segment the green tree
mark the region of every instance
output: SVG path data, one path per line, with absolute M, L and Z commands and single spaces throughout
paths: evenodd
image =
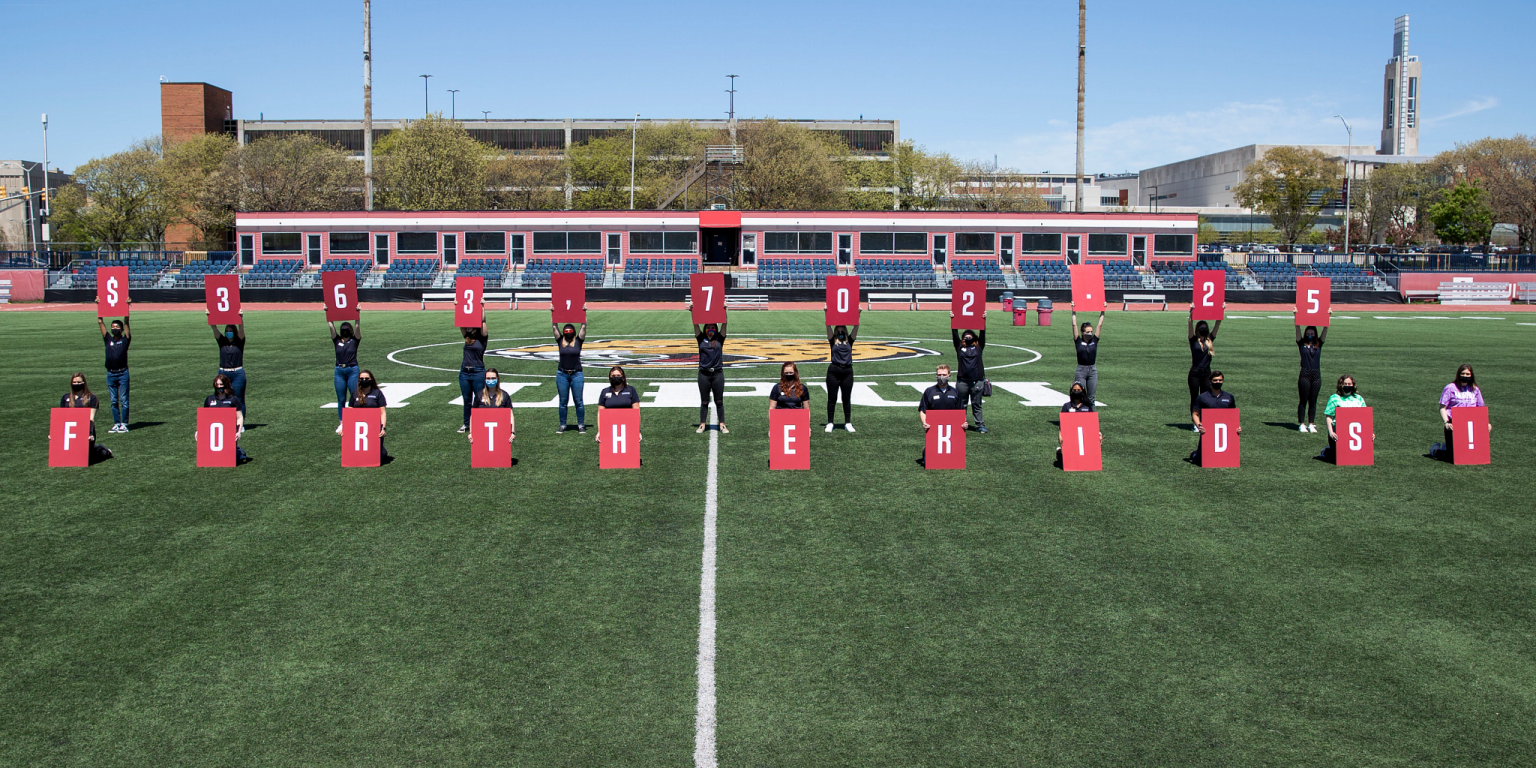
M 949 182 L 941 207 L 951 210 L 984 211 L 1043 211 L 1049 208 L 1035 186 L 1033 179 L 1012 169 L 997 169 L 986 163 L 973 161 L 961 164 L 959 178 Z
M 123 152 L 91 160 L 75 169 L 75 190 L 66 187 L 55 199 L 56 225 L 70 237 L 116 250 L 126 243 L 162 243 L 165 231 L 175 216 L 175 209 L 168 195 L 162 170 L 159 139 L 149 139 L 138 143 Z
M 1359 242 L 1378 243 L 1386 240 L 1388 232 L 1400 233 L 1416 228 L 1423 217 L 1425 207 L 1436 186 L 1433 171 L 1423 166 L 1410 164 L 1379 166 L 1364 180 L 1356 180 L 1352 199 L 1358 218 L 1353 220 L 1351 238 L 1355 239 L 1358 231 Z
M 849 206 L 845 174 L 834 159 L 843 148 L 810 130 L 800 126 L 770 119 L 748 123 L 738 128 L 738 139 L 745 153 L 745 163 L 735 174 L 737 204 L 740 209 L 774 210 L 843 210 Z
M 474 140 L 460 122 L 443 118 L 435 112 L 385 136 L 376 147 L 376 182 L 375 203 L 378 208 L 400 210 L 479 210 L 486 207 L 488 181 L 487 170 L 491 158 L 499 154 L 499 150 Z
M 1297 243 L 1302 235 L 1313 227 L 1325 203 L 1333 198 L 1340 181 L 1340 164 L 1318 150 L 1287 146 L 1273 148 L 1245 169 L 1244 180 L 1232 189 L 1239 203 L 1269 216 L 1285 243 Z
M 200 233 L 193 246 L 205 249 L 222 248 L 232 240 L 232 218 L 211 204 L 209 193 L 212 178 L 220 171 L 229 155 L 238 149 L 233 137 L 223 134 L 205 134 L 167 146 L 160 169 L 170 203 L 174 208 L 176 220 L 193 226 Z
M 1202 215 L 1198 217 L 1197 243 L 1202 245 L 1219 243 L 1221 240 L 1220 234 L 1214 225 L 1210 224 L 1206 217 Z
M 1429 207 L 1429 218 L 1440 241 L 1453 244 L 1486 243 L 1492 231 L 1494 223 L 1493 211 L 1486 201 L 1483 190 L 1467 182 L 1462 182 L 1446 192 L 1439 201 Z
M 356 210 L 361 208 L 362 166 L 340 150 L 307 133 L 287 136 L 260 140 L 228 153 L 217 171 L 209 175 L 198 196 L 192 221 L 206 232 L 232 229 L 236 211 L 295 211 Z
M 630 134 L 626 133 L 590 139 L 582 144 L 571 146 L 566 153 L 571 183 L 575 188 L 572 198 L 573 207 L 578 210 L 625 209 L 629 207 L 629 183 L 631 150 Z M 641 198 L 637 193 L 636 206 L 641 207 Z
M 503 155 L 489 162 L 487 169 L 489 203 L 494 208 L 504 210 L 557 210 L 565 207 L 564 189 L 567 171 L 565 157 L 557 150 L 534 150 Z
M 1536 244 L 1536 136 L 1517 135 L 1509 138 L 1485 138 L 1469 144 L 1461 144 L 1449 154 L 1455 178 L 1460 181 L 1469 181 L 1485 192 L 1485 200 L 1497 222 L 1510 224 L 1516 227 L 1520 246 L 1526 252 L 1531 252 Z

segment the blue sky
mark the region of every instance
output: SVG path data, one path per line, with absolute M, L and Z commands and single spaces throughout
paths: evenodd
M 726 110 L 726 74 L 738 73 L 738 115 L 790 118 L 898 118 L 903 136 L 927 148 L 1033 171 L 1070 171 L 1074 153 L 1076 4 L 1071 2 L 707 2 L 677 0 L 516 3 L 374 1 L 375 117 L 415 117 L 423 113 L 421 74 L 430 73 L 432 109 L 448 109 L 450 88 L 458 88 L 458 115 L 512 118 L 720 116 Z M 1519 30 L 1536 28 L 1536 3 L 1463 0 L 1430 4 L 1371 0 L 1340 2 L 1140 2 L 1096 0 L 1089 7 L 1088 171 L 1130 171 L 1250 143 L 1344 143 L 1338 112 L 1354 123 L 1357 144 L 1379 143 L 1382 78 L 1396 15 L 1412 16 L 1412 50 L 1424 63 L 1421 151 L 1428 154 L 1485 136 L 1536 132 L 1536 73 Z M 0 83 L 0 157 L 36 160 L 41 156 L 40 112 L 50 113 L 50 163 L 67 169 L 159 131 L 158 80 L 206 81 L 233 91 L 237 118 L 340 118 L 361 116 L 361 2 L 262 0 L 254 3 L 0 1 L 12 50 L 12 74 Z

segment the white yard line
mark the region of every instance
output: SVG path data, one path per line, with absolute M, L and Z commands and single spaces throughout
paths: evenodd
M 715 678 L 716 636 L 715 580 L 716 566 L 716 535 L 718 480 L 718 431 L 712 428 L 709 433 L 709 450 L 705 507 L 700 599 L 699 604 L 700 620 L 697 659 L 697 694 L 694 761 L 696 768 L 714 768 L 718 765 L 716 737 L 716 682 Z

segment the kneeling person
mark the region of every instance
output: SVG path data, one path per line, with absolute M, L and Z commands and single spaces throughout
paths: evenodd
M 1205 409 L 1236 409 L 1235 396 L 1229 392 L 1223 391 L 1224 377 L 1220 371 L 1212 371 L 1209 380 L 1209 390 L 1200 393 L 1196 399 L 1195 410 L 1193 414 L 1195 430 L 1203 435 L 1204 430 L 1202 414 Z M 1189 458 L 1192 462 L 1199 465 L 1203 459 L 1199 442 Z M 1243 429 L 1239 425 L 1236 431 L 1240 435 Z
M 239 397 L 235 394 L 231 377 L 225 373 L 216 374 L 214 382 L 214 392 L 204 400 L 203 407 L 212 408 L 236 408 L 236 423 L 235 438 L 236 464 L 248 463 L 252 459 L 239 444 L 245 430 L 243 404 Z
M 1094 412 L 1094 403 L 1082 381 L 1074 381 L 1069 390 L 1069 401 L 1061 407 L 1060 413 Z M 1058 429 L 1058 443 L 1055 454 L 1055 460 L 1058 465 L 1062 462 L 1062 453 L 1063 449 L 1060 433 Z M 1099 436 L 1102 442 L 1102 432 Z
M 950 382 L 950 367 L 946 364 L 939 364 L 936 369 L 936 384 L 926 389 L 921 398 L 918 409 L 920 421 L 925 433 L 930 429 L 927 417 L 928 410 L 966 410 L 967 402 Z M 926 458 L 926 438 L 922 454 L 915 462 L 920 466 L 925 466 Z

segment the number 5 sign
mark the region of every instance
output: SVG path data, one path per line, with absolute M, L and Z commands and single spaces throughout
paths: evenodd
M 692 302 L 692 323 L 699 325 L 710 323 L 726 323 L 726 313 L 724 305 L 724 273 L 695 273 L 690 276 L 690 295 Z
M 327 321 L 348 320 L 358 320 L 360 316 L 357 304 L 356 273 L 350 270 L 321 273 Z
M 826 315 L 825 324 L 829 326 L 844 325 L 854 326 L 860 323 L 859 296 L 859 278 L 855 276 L 828 276 L 826 280 Z
M 484 278 L 479 276 L 456 277 L 455 286 L 455 327 L 477 327 L 484 326 L 483 294 Z
M 1325 277 L 1297 277 L 1295 325 L 1325 327 L 1329 325 L 1329 314 L 1331 294 L 1330 279 Z
M 952 290 L 951 311 L 954 315 L 951 321 L 951 329 L 985 329 L 986 282 L 978 280 L 957 280 L 952 282 Z
M 213 325 L 240 324 L 240 315 L 239 275 L 207 275 L 205 279 L 205 297 L 208 313 L 208 324 Z
M 552 273 L 551 278 L 552 304 L 552 323 L 586 323 L 585 300 L 585 275 L 581 273 Z

